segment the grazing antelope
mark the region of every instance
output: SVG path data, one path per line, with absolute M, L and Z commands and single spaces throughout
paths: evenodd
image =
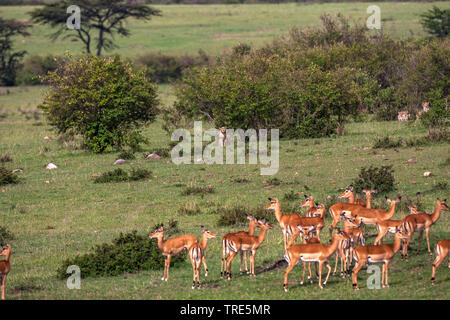
M 357 282 L 357 275 L 361 268 L 368 263 L 383 263 L 382 272 L 382 287 L 389 287 L 388 278 L 388 270 L 390 262 L 394 256 L 399 250 L 401 246 L 401 240 L 409 237 L 406 229 L 401 226 L 396 228 L 394 242 L 391 246 L 386 244 L 374 245 L 358 246 L 354 251 L 354 260 L 357 262 L 352 272 L 352 277 L 353 287 L 355 290 L 359 290 Z
M 419 231 L 419 242 L 422 242 L 423 232 L 425 229 L 428 249 L 429 254 L 432 255 L 430 247 L 429 236 L 431 226 L 439 220 L 441 210 L 449 211 L 450 209 L 446 203 L 446 199 L 441 201 L 438 197 L 434 212 L 432 214 L 428 214 L 424 212 L 420 214 L 417 210 L 417 206 L 410 207 L 411 212 L 413 213 L 405 217 L 404 221 L 411 223 L 413 225 L 414 231 Z M 407 247 L 409 243 L 409 239 L 405 243 L 406 257 L 407 255 Z
M 230 253 L 226 260 L 226 273 L 229 281 L 231 279 L 231 264 L 233 260 L 239 251 L 250 251 L 250 275 L 255 276 L 255 257 L 256 251 L 264 240 L 266 232 L 266 230 L 274 228 L 271 225 L 263 219 L 264 220 L 258 220 L 258 224 L 261 230 L 258 236 L 252 236 L 243 234 L 238 237 L 234 237 L 228 241 L 228 246 L 230 250 Z
M 225 234 L 222 238 L 222 249 L 221 272 L 221 279 L 225 275 L 226 259 L 230 253 L 228 245 L 228 241 L 234 237 L 238 237 L 243 234 L 253 236 L 255 229 L 258 225 L 258 220 L 251 215 L 246 217 L 249 221 L 249 227 L 248 231 L 243 231 L 232 233 Z M 240 251 L 240 272 L 242 275 L 242 269 L 243 255 L 245 255 L 244 261 L 245 263 L 245 270 L 247 274 L 249 273 L 248 269 L 247 260 L 247 251 Z
M 432 265 L 432 276 L 431 280 L 433 285 L 435 284 L 435 278 L 436 270 L 439 266 L 445 259 L 450 257 L 450 239 L 445 239 L 447 240 L 442 240 L 436 243 L 435 249 L 436 257 Z M 448 262 L 448 266 L 450 269 L 450 259 Z
M 286 292 L 288 291 L 288 275 L 299 261 L 306 262 L 319 262 L 319 287 L 322 288 L 327 283 L 331 270 L 331 268 L 327 261 L 330 256 L 337 250 L 340 240 L 347 239 L 346 235 L 338 229 L 333 238 L 331 244 L 323 244 L 319 243 L 309 244 L 298 244 L 288 247 L 285 251 L 285 259 L 288 264 L 284 277 L 284 282 L 283 287 Z M 325 263 L 329 271 L 325 280 L 322 284 L 322 270 Z M 304 280 L 305 268 L 304 267 L 301 285 Z
M 386 201 L 390 204 L 390 208 L 386 211 L 382 209 L 370 209 L 362 207 L 358 207 L 343 211 L 346 216 L 349 212 L 353 216 L 363 220 L 363 223 L 369 225 L 375 225 L 381 221 L 390 219 L 394 215 L 395 211 L 396 203 L 399 203 L 401 201 L 401 197 L 399 197 L 395 200 L 392 200 L 386 197 Z
M 202 238 L 200 243 L 196 242 L 197 243 L 192 244 L 188 251 L 188 253 L 193 269 L 193 282 L 192 289 L 196 288 L 195 287 L 195 282 L 197 278 L 197 288 L 200 288 L 200 268 L 205 255 L 205 250 L 209 239 L 216 238 L 217 235 L 208 230 L 205 229 L 204 226 L 201 226 L 202 232 Z
M 350 203 L 350 201 L 355 201 L 354 199 L 353 186 L 350 187 L 344 190 L 344 192 L 339 195 L 339 198 L 349 198 L 349 199 L 349 203 L 340 202 L 333 205 L 329 208 L 329 212 L 333 220 L 331 226 L 329 227 L 330 239 L 332 238 L 332 234 L 335 227 L 340 222 L 341 216 L 344 211 L 350 211 L 363 206 L 360 204 Z M 368 201 L 369 208 L 370 206 L 370 198 Z M 367 205 L 367 200 L 365 204 Z M 367 197 L 367 192 L 366 195 Z
M 301 203 L 302 208 L 303 207 L 308 207 L 306 214 L 306 217 L 318 217 L 322 218 L 324 215 L 326 210 L 324 204 L 315 204 L 313 196 L 309 196 L 305 195 L 305 201 Z
M 2 247 L 0 252 L 0 256 L 5 255 L 7 259 L 0 261 L 0 275 L 1 295 L 1 299 L 5 301 L 5 288 L 6 278 L 8 274 L 10 271 L 10 261 L 11 247 L 8 243 L 8 245 Z
M 165 258 L 164 273 L 161 279 L 162 280 L 168 281 L 169 275 L 170 262 L 173 255 L 175 255 L 186 249 L 188 250 L 193 244 L 198 242 L 198 240 L 195 236 L 191 235 L 184 235 L 169 239 L 163 240 L 164 234 L 164 229 L 162 224 L 161 227 L 153 231 L 149 236 L 150 239 L 155 238 L 157 239 L 158 246 L 162 253 Z M 202 259 L 205 269 L 206 276 L 208 271 L 204 258 Z

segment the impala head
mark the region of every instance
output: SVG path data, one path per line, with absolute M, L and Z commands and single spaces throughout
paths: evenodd
M 334 239 L 341 240 L 349 240 L 350 238 L 349 236 L 338 228 L 337 229 L 337 230 L 334 235 Z
M 161 225 L 161 226 L 153 231 L 149 236 L 150 239 L 155 238 L 157 238 L 163 236 L 164 232 L 163 225 Z
M 300 231 L 300 233 L 306 236 L 311 232 L 315 230 L 315 227 L 311 225 L 312 226 L 307 226 L 303 227 L 302 225 L 299 225 L 297 226 Z
M 221 133 L 226 133 L 226 127 L 220 127 L 219 129 Z
M 259 225 L 261 229 L 272 229 L 273 227 L 272 225 L 268 223 L 265 219 L 261 219 L 263 220 L 258 220 L 258 225 Z
M 401 200 L 401 196 L 400 196 L 395 200 L 393 200 L 389 198 L 386 196 L 385 198 L 388 203 L 390 204 L 395 203 L 399 203 Z
M 407 239 L 411 237 L 411 233 L 409 230 L 407 223 L 403 222 L 399 227 L 396 227 L 395 236 L 399 237 L 401 239 Z
M 313 196 L 309 196 L 305 195 L 305 201 L 301 203 L 301 206 L 304 207 L 308 207 L 313 206 L 315 205 L 314 201 Z
M 274 210 L 278 208 L 279 208 L 279 202 L 278 198 L 268 198 L 270 202 L 270 204 L 265 208 L 268 210 Z
M 248 220 L 256 222 L 258 220 L 252 215 L 248 215 L 247 218 Z
M 438 197 L 437 200 L 439 206 L 441 210 L 445 210 L 446 211 L 450 210 L 450 208 L 446 203 L 447 200 L 445 198 L 444 200 L 440 200 Z
M 202 232 L 202 234 L 206 236 L 206 238 L 211 239 L 218 237 L 216 236 L 218 235 L 204 228 L 204 226 L 201 226 Z
M 417 207 L 417 205 L 413 205 L 415 206 L 410 206 L 408 207 L 410 211 L 410 214 L 417 214 L 419 213 Z
M 339 195 L 339 198 L 350 198 L 352 195 L 354 191 L 353 187 L 351 184 L 349 187 L 344 190 L 344 192 Z
M 0 249 L 0 256 L 4 255 L 8 255 L 11 251 L 11 247 L 8 243 L 7 245 L 1 246 Z
M 373 194 L 377 193 L 376 189 L 366 190 L 365 188 L 363 191 L 362 189 L 362 194 L 363 192 L 366 196 L 366 198 L 370 198 L 371 199 L 373 198 Z

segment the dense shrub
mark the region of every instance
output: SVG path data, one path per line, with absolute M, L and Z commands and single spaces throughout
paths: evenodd
M 1 163 L 12 162 L 13 160 L 11 156 L 7 153 L 0 155 L 0 161 Z
M 132 169 L 129 173 L 123 169 L 119 168 L 114 169 L 114 170 L 103 173 L 93 181 L 96 183 L 122 182 L 127 181 L 133 181 L 144 180 L 151 177 L 152 172 L 149 170 L 140 168 L 136 169 Z
M 272 224 L 276 222 L 275 216 L 272 211 L 267 210 L 263 207 L 252 207 L 244 205 L 238 204 L 230 206 L 218 206 L 215 210 L 220 216 L 217 222 L 218 226 L 243 226 L 248 224 L 247 215 L 253 215 L 257 219 L 264 219 Z
M 84 139 L 85 145 L 94 152 L 103 152 L 129 145 L 134 146 L 143 140 L 138 130 L 142 125 L 154 121 L 158 112 L 157 87 L 153 84 L 140 72 L 134 73 L 130 65 L 126 63 L 117 56 L 110 58 L 100 58 L 92 56 L 86 56 L 60 65 L 54 72 L 50 72 L 45 78 L 50 87 L 40 107 L 47 116 L 50 123 L 60 133 L 80 134 Z
M 441 9 L 434 5 L 433 8 L 421 15 L 422 19 L 421 18 L 421 23 L 425 30 L 430 34 L 437 37 L 442 38 L 447 37 L 450 33 L 450 9 Z
M 365 167 L 361 168 L 360 172 L 357 178 L 352 183 L 356 192 L 360 192 L 364 189 L 376 189 L 378 193 L 386 193 L 392 191 L 395 187 L 394 185 L 395 181 L 393 173 L 392 165 L 388 166 L 375 167 L 371 166 L 368 168 Z
M 9 231 L 7 227 L 3 226 L 0 226 L 0 246 L 5 245 L 9 243 L 9 241 L 13 240 L 14 238 L 13 234 Z
M 16 184 L 19 182 L 19 178 L 16 174 L 12 172 L 12 170 L 5 168 L 7 167 L 0 166 L 0 185 L 12 184 Z
M 18 77 L 17 82 L 20 84 L 31 85 L 35 85 L 45 83 L 42 77 L 46 75 L 50 72 L 55 71 L 58 66 L 64 59 L 63 57 L 57 57 L 52 55 L 48 55 L 44 56 L 33 55 L 25 59 L 18 73 Z
M 401 137 L 396 140 L 393 138 L 389 136 L 387 136 L 380 138 L 376 138 L 375 142 L 373 146 L 374 149 L 381 148 L 387 149 L 391 148 L 395 148 L 402 147 L 403 145 L 403 140 Z
M 207 194 L 214 193 L 215 191 L 213 185 L 199 186 L 189 185 L 191 186 L 186 186 L 186 187 L 181 193 L 181 194 L 186 196 L 189 195 L 202 195 L 202 196 Z
M 66 273 L 68 266 L 72 265 L 76 265 L 80 267 L 82 278 L 98 276 L 114 276 L 126 273 L 137 272 L 143 270 L 156 270 L 164 268 L 164 259 L 157 245 L 156 239 L 149 239 L 147 235 L 138 235 L 136 230 L 130 233 L 122 234 L 111 242 L 95 246 L 92 253 L 78 256 L 65 260 L 57 271 L 58 278 L 63 279 L 71 275 Z M 173 257 L 170 264 L 176 266 L 186 260 L 186 254 L 182 253 Z

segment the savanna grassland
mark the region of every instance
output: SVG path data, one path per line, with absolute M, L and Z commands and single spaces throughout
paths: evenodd
M 231 231 L 243 230 L 248 227 L 218 227 L 219 216 L 212 208 L 242 204 L 255 207 L 268 205 L 267 197 L 279 197 L 283 212 L 305 212 L 298 206 L 304 194 L 312 194 L 318 202 L 325 203 L 329 196 L 336 196 L 356 178 L 361 168 L 369 166 L 393 165 L 396 190 L 387 194 L 376 194 L 377 206 L 388 208 L 383 196 L 394 197 L 401 194 L 403 200 L 420 201 L 427 213 L 434 211 L 437 198 L 449 198 L 450 159 L 449 144 L 441 142 L 415 147 L 372 149 L 376 138 L 388 135 L 397 138 L 409 139 L 424 136 L 428 131 L 418 122 L 374 121 L 370 114 L 359 121 L 346 124 L 344 136 L 312 139 L 284 140 L 280 142 L 279 171 L 274 177 L 261 176 L 259 165 L 174 165 L 169 158 L 145 160 L 143 155 L 168 146 L 170 138 L 162 128 L 161 118 L 144 129 L 143 134 L 149 141 L 135 159 L 123 164 L 122 168 L 144 168 L 152 170 L 153 176 L 146 181 L 96 184 L 92 176 L 116 168 L 112 164 L 118 158 L 118 153 L 96 154 L 58 143 L 57 136 L 37 109 L 46 86 L 0 88 L 0 155 L 8 154 L 13 160 L 4 164 L 9 168 L 21 170 L 19 184 L 0 186 L 0 225 L 6 226 L 13 233 L 11 262 L 12 270 L 8 277 L 6 289 L 7 299 L 330 299 L 448 299 L 450 290 L 450 273 L 445 263 L 438 269 L 435 286 L 430 285 L 432 258 L 426 251 L 426 241 L 412 241 L 408 262 L 401 260 L 397 253 L 390 266 L 390 289 L 369 290 L 365 282 L 369 275 L 364 268 L 359 274 L 360 291 L 353 291 L 350 278 L 331 276 L 327 286 L 321 291 L 316 283 L 300 285 L 301 269 L 297 267 L 290 275 L 289 292 L 285 293 L 282 287 L 285 268 L 261 273 L 257 271 L 283 258 L 283 241 L 280 227 L 275 223 L 256 255 L 256 278 L 238 274 L 239 257 L 233 263 L 234 279 L 230 281 L 220 279 L 221 236 Z M 131 38 L 117 38 L 119 47 L 114 53 L 133 56 L 148 50 L 170 53 L 194 53 L 201 49 L 212 55 L 239 42 L 247 42 L 257 46 L 292 27 L 318 24 L 318 17 L 324 12 L 341 12 L 353 18 L 365 17 L 366 2 L 345 4 L 213 6 L 160 6 L 164 17 L 157 17 L 147 24 L 130 21 Z M 189 260 L 176 268 L 171 268 L 169 282 L 161 282 L 162 271 L 144 271 L 112 277 L 83 278 L 80 290 L 68 290 L 65 281 L 57 279 L 56 271 L 66 258 L 88 253 L 94 245 L 109 242 L 123 232 L 137 230 L 139 234 L 148 234 L 156 223 L 167 223 L 172 219 L 177 220 L 181 232 L 201 236 L 200 224 L 220 236 L 211 240 L 206 253 L 209 271 L 208 279 L 202 276 L 202 290 L 191 290 L 192 270 Z M 444 7 L 449 6 L 448 2 L 433 3 L 379 3 L 386 32 L 397 38 L 424 36 L 417 15 L 436 4 Z M 43 36 L 51 30 L 38 26 L 31 30 L 32 35 L 16 46 L 32 54 L 61 53 L 68 49 L 78 53 L 81 48 L 78 43 L 59 40 L 53 43 Z M 441 217 L 431 229 L 431 247 L 440 239 L 449 238 L 450 212 L 442 212 Z M 0 15 L 25 20 L 31 7 L 1 7 Z M 171 85 L 159 85 L 162 108 L 176 100 Z M 182 195 L 183 189 L 192 186 L 214 186 L 214 193 L 203 195 Z M 188 204 L 196 204 L 202 212 L 195 215 L 182 215 L 178 210 Z M 366 228 L 367 243 L 372 243 L 376 229 L 370 226 Z M 407 207 L 402 205 L 392 219 L 399 219 L 407 214 Z M 328 213 L 322 239 L 328 242 L 328 227 L 332 220 Z M 297 200 L 283 200 L 289 192 L 301 193 Z M 45 166 L 51 162 L 59 166 L 59 170 L 46 170 Z M 393 235 L 387 235 L 384 243 L 392 243 Z M 272 178 L 277 178 L 280 184 L 270 184 Z M 42 139 L 47 135 L 53 137 L 49 142 Z M 433 173 L 428 177 L 424 177 L 425 170 Z

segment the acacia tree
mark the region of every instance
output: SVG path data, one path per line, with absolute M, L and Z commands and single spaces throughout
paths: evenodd
M 0 18 L 0 84 L 8 86 L 11 86 L 15 84 L 17 68 L 21 59 L 26 53 L 25 51 L 12 52 L 13 48 L 13 37 L 19 35 L 24 36 L 28 36 L 27 28 L 30 27 L 28 23 L 13 20 L 9 20 Z
M 91 46 L 93 42 L 96 42 L 95 48 L 97 56 L 101 56 L 102 50 L 110 50 L 117 47 L 113 42 L 113 38 L 115 34 L 122 36 L 130 36 L 129 30 L 125 28 L 124 23 L 127 18 L 132 18 L 149 21 L 152 16 L 161 16 L 161 11 L 146 5 L 137 4 L 130 1 L 116 0 L 78 0 L 76 4 L 81 9 L 81 23 L 79 29 L 69 30 L 66 24 L 68 17 L 67 8 L 73 4 L 71 0 L 63 0 L 57 2 L 48 4 L 40 8 L 35 9 L 30 13 L 33 22 L 41 24 L 47 24 L 56 30 L 50 37 L 53 41 L 62 35 L 65 38 L 75 38 L 83 42 L 86 53 L 91 53 Z

